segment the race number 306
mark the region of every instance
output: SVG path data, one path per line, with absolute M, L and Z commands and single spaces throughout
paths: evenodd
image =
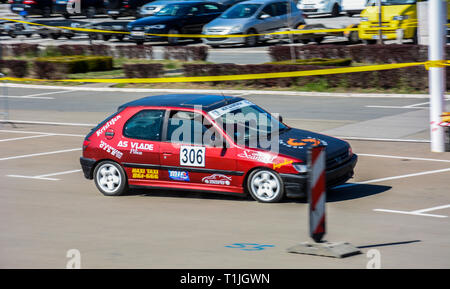
M 181 146 L 180 149 L 180 165 L 186 166 L 205 167 L 205 147 L 189 146 Z

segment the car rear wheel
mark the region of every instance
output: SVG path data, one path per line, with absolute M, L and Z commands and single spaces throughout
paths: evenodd
M 284 194 L 284 187 L 283 182 L 279 175 L 275 172 L 271 170 L 267 169 L 258 169 L 252 172 L 251 172 L 247 180 L 247 188 L 252 197 L 258 202 L 269 203 L 279 202 L 283 198 Z
M 94 180 L 96 185 L 100 192 L 106 196 L 118 196 L 124 194 L 127 190 L 127 180 L 125 172 L 122 167 L 118 164 L 114 162 L 110 161 L 103 161 L 97 165 L 94 171 Z
M 179 42 L 179 38 L 177 37 L 168 37 L 168 41 L 169 45 L 177 45 Z M 168 32 L 168 34 L 180 34 L 180 31 L 177 29 L 170 29 Z
M 338 4 L 335 4 L 332 9 L 331 16 L 334 17 L 338 17 L 340 14 L 340 8 Z
M 245 46 L 252 47 L 257 45 L 258 41 L 258 36 L 250 36 L 245 38 Z M 250 29 L 245 33 L 248 34 L 257 34 L 257 31 L 254 29 Z

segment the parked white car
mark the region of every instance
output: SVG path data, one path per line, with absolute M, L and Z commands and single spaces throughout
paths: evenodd
M 342 0 L 342 11 L 346 13 L 349 17 L 352 17 L 353 15 L 360 14 L 365 8 L 367 6 L 368 0 Z
M 334 17 L 336 17 L 340 15 L 341 9 L 341 4 L 342 0 L 299 0 L 297 7 L 301 10 L 303 11 L 303 13 L 308 15 L 315 14 L 330 14 Z

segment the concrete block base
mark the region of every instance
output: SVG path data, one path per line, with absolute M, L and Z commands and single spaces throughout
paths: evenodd
M 321 256 L 338 258 L 342 258 L 358 254 L 362 253 L 360 250 L 349 243 L 345 242 L 337 242 L 333 243 L 329 242 L 317 243 L 304 242 L 287 249 L 288 253 L 293 253 L 313 255 Z

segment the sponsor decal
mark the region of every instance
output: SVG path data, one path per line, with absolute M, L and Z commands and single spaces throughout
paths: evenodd
M 130 154 L 142 155 L 142 152 L 139 150 L 149 151 L 153 151 L 154 149 L 154 145 L 152 144 L 142 143 L 138 142 L 120 141 L 119 142 L 117 146 L 123 148 L 128 148 L 130 144 Z
M 169 178 L 173 180 L 184 181 L 190 181 L 188 172 L 186 171 L 173 171 L 169 170 L 168 172 L 169 174 Z
M 245 158 L 251 160 L 257 161 L 265 163 L 272 163 L 276 156 L 273 156 L 269 154 L 256 151 L 248 151 L 246 150 L 239 154 L 238 153 L 238 157 Z
M 135 179 L 159 179 L 159 170 L 155 169 L 134 168 L 133 168 L 132 169 L 132 178 Z
M 121 117 L 120 115 L 117 115 L 106 123 L 103 127 L 98 130 L 97 129 L 96 135 L 99 136 L 105 132 L 108 128 L 116 123 Z
M 99 147 L 104 150 L 111 154 L 113 156 L 117 157 L 119 160 L 123 155 L 123 153 L 116 149 L 110 146 L 110 145 L 103 141 L 102 140 L 99 146 Z
M 225 114 L 237 109 L 248 106 L 253 105 L 253 103 L 247 100 L 241 100 L 243 101 L 236 102 L 229 105 L 223 106 L 207 113 L 213 118 L 214 119 L 215 119 Z
M 293 138 L 289 138 L 288 141 L 280 140 L 279 143 L 285 146 L 293 148 L 302 148 L 307 145 L 309 144 L 314 146 L 321 145 L 319 144 L 327 145 L 327 143 L 325 141 L 314 138 L 308 137 L 307 138 L 297 139 Z
M 227 185 L 227 186 L 231 184 L 232 177 L 229 177 L 222 174 L 214 174 L 203 178 L 202 181 L 203 183 L 210 184 L 223 185 Z
M 293 162 L 292 160 L 288 160 L 284 159 L 284 162 L 279 163 L 275 164 L 274 162 L 273 166 L 273 170 L 274 169 L 280 168 L 286 165 L 292 164 Z

